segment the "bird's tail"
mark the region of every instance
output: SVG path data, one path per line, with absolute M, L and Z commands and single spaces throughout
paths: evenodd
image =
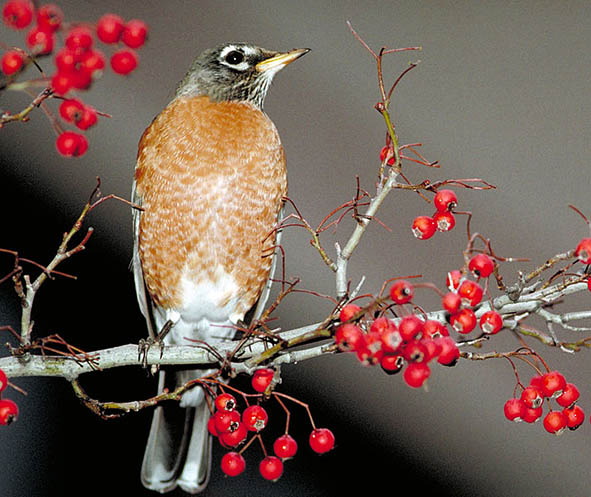
M 162 493 L 170 491 L 178 486 L 190 494 L 197 494 L 205 488 L 208 482 L 211 463 L 211 437 L 208 432 L 207 425 L 210 413 L 204 396 L 200 391 L 200 395 L 191 397 L 198 402 L 191 402 L 191 407 L 182 407 L 183 402 L 160 405 L 155 409 L 141 470 L 141 479 L 144 487 Z M 201 376 L 203 372 L 183 371 L 169 374 L 177 385 L 182 380 Z M 161 370 L 159 380 L 159 393 L 169 381 L 165 372 Z M 201 388 L 197 386 L 193 390 Z

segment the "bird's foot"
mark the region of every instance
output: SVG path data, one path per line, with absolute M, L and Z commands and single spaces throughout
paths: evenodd
M 138 344 L 138 361 L 141 362 L 144 368 L 148 368 L 148 353 L 151 347 L 157 345 L 160 349 L 160 359 L 162 358 L 165 346 L 164 339 L 167 335 L 174 324 L 173 320 L 168 320 L 159 332 L 155 337 L 151 336 L 145 339 L 141 339 Z M 153 363 L 151 372 L 155 373 L 159 370 L 159 365 Z

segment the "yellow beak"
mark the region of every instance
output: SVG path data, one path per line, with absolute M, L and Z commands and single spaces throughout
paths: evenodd
M 307 47 L 302 49 L 294 49 L 290 51 L 278 53 L 258 63 L 255 67 L 256 71 L 263 72 L 271 70 L 276 71 L 281 69 L 310 51 Z

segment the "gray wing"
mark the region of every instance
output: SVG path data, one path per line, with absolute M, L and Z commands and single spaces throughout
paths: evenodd
M 277 258 L 281 256 L 278 248 L 276 248 L 272 256 L 272 264 L 268 279 L 264 286 L 261 294 L 257 302 L 255 310 L 253 315 L 253 319 L 259 319 L 265 310 L 267 301 L 268 300 L 273 283 L 273 278 L 277 262 Z M 278 247 L 280 243 L 282 234 L 281 230 L 277 230 L 274 245 Z M 277 220 L 278 226 L 282 222 L 285 207 L 283 206 L 280 211 Z
M 138 246 L 139 242 L 139 227 L 142 211 L 132 207 L 133 231 L 133 237 L 134 241 L 131 267 L 133 272 L 137 298 L 141 313 L 145 317 L 150 338 L 155 338 L 152 310 L 152 303 L 147 291 L 144 280 L 143 272 L 140 259 Z M 142 203 L 141 197 L 137 194 L 135 181 L 132 188 L 131 201 L 136 205 L 141 207 Z

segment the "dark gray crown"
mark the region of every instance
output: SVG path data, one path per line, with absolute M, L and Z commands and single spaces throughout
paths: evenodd
M 189 96 L 206 95 L 215 101 L 248 101 L 261 108 L 269 86 L 276 71 L 258 71 L 256 67 L 258 63 L 270 58 L 278 53 L 245 43 L 228 43 L 205 51 L 198 56 L 185 76 L 177 87 L 176 96 Z

